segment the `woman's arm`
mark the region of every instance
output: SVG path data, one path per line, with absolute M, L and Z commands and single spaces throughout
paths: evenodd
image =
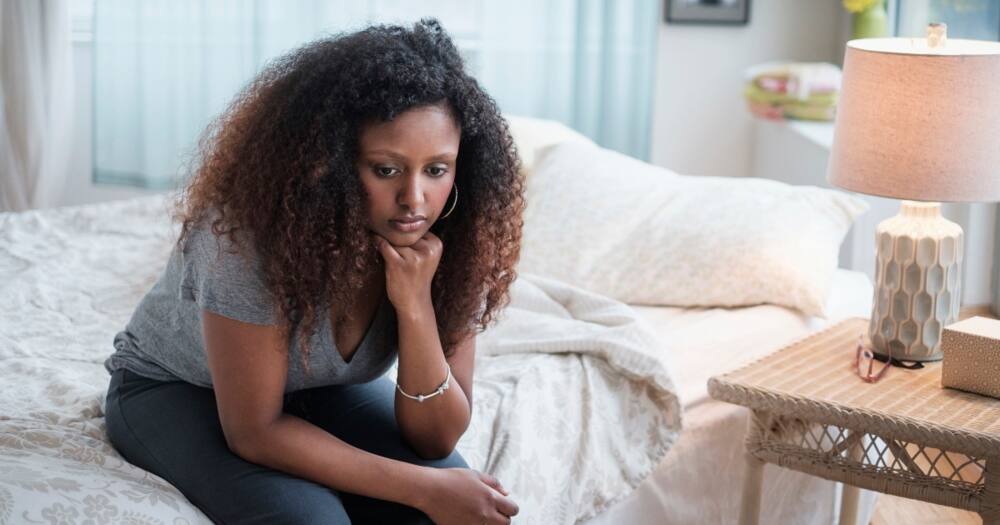
M 443 355 L 433 307 L 428 296 L 426 303 L 411 311 L 397 311 L 399 342 L 399 361 L 397 383 L 409 395 L 426 394 L 435 390 L 447 376 L 446 361 L 451 367 L 453 377 L 445 393 L 420 402 L 406 397 L 396 391 L 395 412 L 401 431 L 416 452 L 424 458 L 441 458 L 449 455 L 468 426 L 471 417 L 473 364 L 475 351 L 475 338 L 472 334 L 461 342 L 447 361 Z
M 383 237 L 376 235 L 375 241 L 385 263 L 387 294 L 397 313 L 399 338 L 399 361 L 397 384 L 409 395 L 429 394 L 439 387 L 447 376 L 446 360 L 443 353 L 431 297 L 431 284 L 443 250 L 442 240 L 428 231 L 423 237 L 410 246 L 400 247 L 393 246 Z M 474 335 L 470 334 L 460 343 L 447 361 L 452 367 L 453 379 L 444 393 L 421 402 L 406 397 L 397 391 L 395 402 L 396 417 L 402 433 L 417 453 L 426 458 L 439 458 L 450 454 L 467 427 L 471 418 L 472 380 L 475 348 Z
M 246 460 L 300 477 L 339 490 L 403 504 L 423 510 L 440 476 L 430 468 L 382 457 L 352 446 L 303 419 L 283 413 L 283 397 L 287 371 L 287 344 L 283 342 L 276 327 L 247 324 L 205 311 L 202 318 L 206 349 L 221 422 L 227 443 L 233 452 Z

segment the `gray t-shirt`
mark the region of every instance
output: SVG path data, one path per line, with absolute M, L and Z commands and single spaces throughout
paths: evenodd
M 204 387 L 212 387 L 202 332 L 201 309 L 240 321 L 260 325 L 276 324 L 276 311 L 270 294 L 264 284 L 259 259 L 239 253 L 226 236 L 215 236 L 207 226 L 191 229 L 181 248 L 175 245 L 165 270 L 137 307 L 125 329 L 114 337 L 115 352 L 103 363 L 109 372 L 124 368 L 149 378 L 164 381 L 181 380 Z M 296 336 L 290 346 L 285 392 L 335 384 L 350 384 L 370 381 L 380 376 L 394 364 L 398 353 L 395 309 L 384 297 L 369 328 L 349 362 L 345 362 L 333 341 L 329 310 L 319 311 L 320 321 L 311 340 L 308 376 L 302 364 L 300 347 Z

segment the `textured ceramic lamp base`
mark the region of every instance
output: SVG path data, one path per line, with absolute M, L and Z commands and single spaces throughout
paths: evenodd
M 943 327 L 957 321 L 960 307 L 961 265 L 963 254 L 963 233 L 960 226 L 942 217 L 939 203 L 903 201 L 900 214 L 879 224 L 876 235 L 877 249 L 875 294 L 869 334 L 876 353 L 902 360 L 917 361 L 933 361 L 942 359 L 941 338 Z

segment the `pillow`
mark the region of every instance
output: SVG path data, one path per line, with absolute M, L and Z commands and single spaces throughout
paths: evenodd
M 772 180 L 753 178 L 685 176 L 594 145 L 568 141 L 539 151 L 534 176 L 528 181 L 522 251 L 518 270 L 562 280 L 631 304 L 694 307 L 734 307 L 768 303 L 789 307 L 813 316 L 824 316 L 823 307 L 837 265 L 839 246 L 855 218 L 868 209 L 865 202 L 846 193 L 809 186 L 794 186 Z
M 511 115 L 503 115 L 509 125 L 510 131 L 522 163 L 522 172 L 526 178 L 530 176 L 534 166 L 537 151 L 547 146 L 563 142 L 572 141 L 595 145 L 590 139 L 562 123 L 557 121 L 530 117 Z

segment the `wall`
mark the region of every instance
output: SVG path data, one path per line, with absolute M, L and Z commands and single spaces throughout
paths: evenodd
M 662 24 L 659 37 L 657 82 L 655 94 L 651 160 L 655 164 L 668 167 L 682 173 L 719 176 L 747 176 L 751 174 L 753 147 L 753 122 L 742 100 L 743 72 L 748 66 L 773 60 L 820 61 L 839 63 L 842 57 L 843 32 L 847 18 L 839 0 L 756 0 L 751 3 L 750 22 L 745 26 L 717 26 Z

